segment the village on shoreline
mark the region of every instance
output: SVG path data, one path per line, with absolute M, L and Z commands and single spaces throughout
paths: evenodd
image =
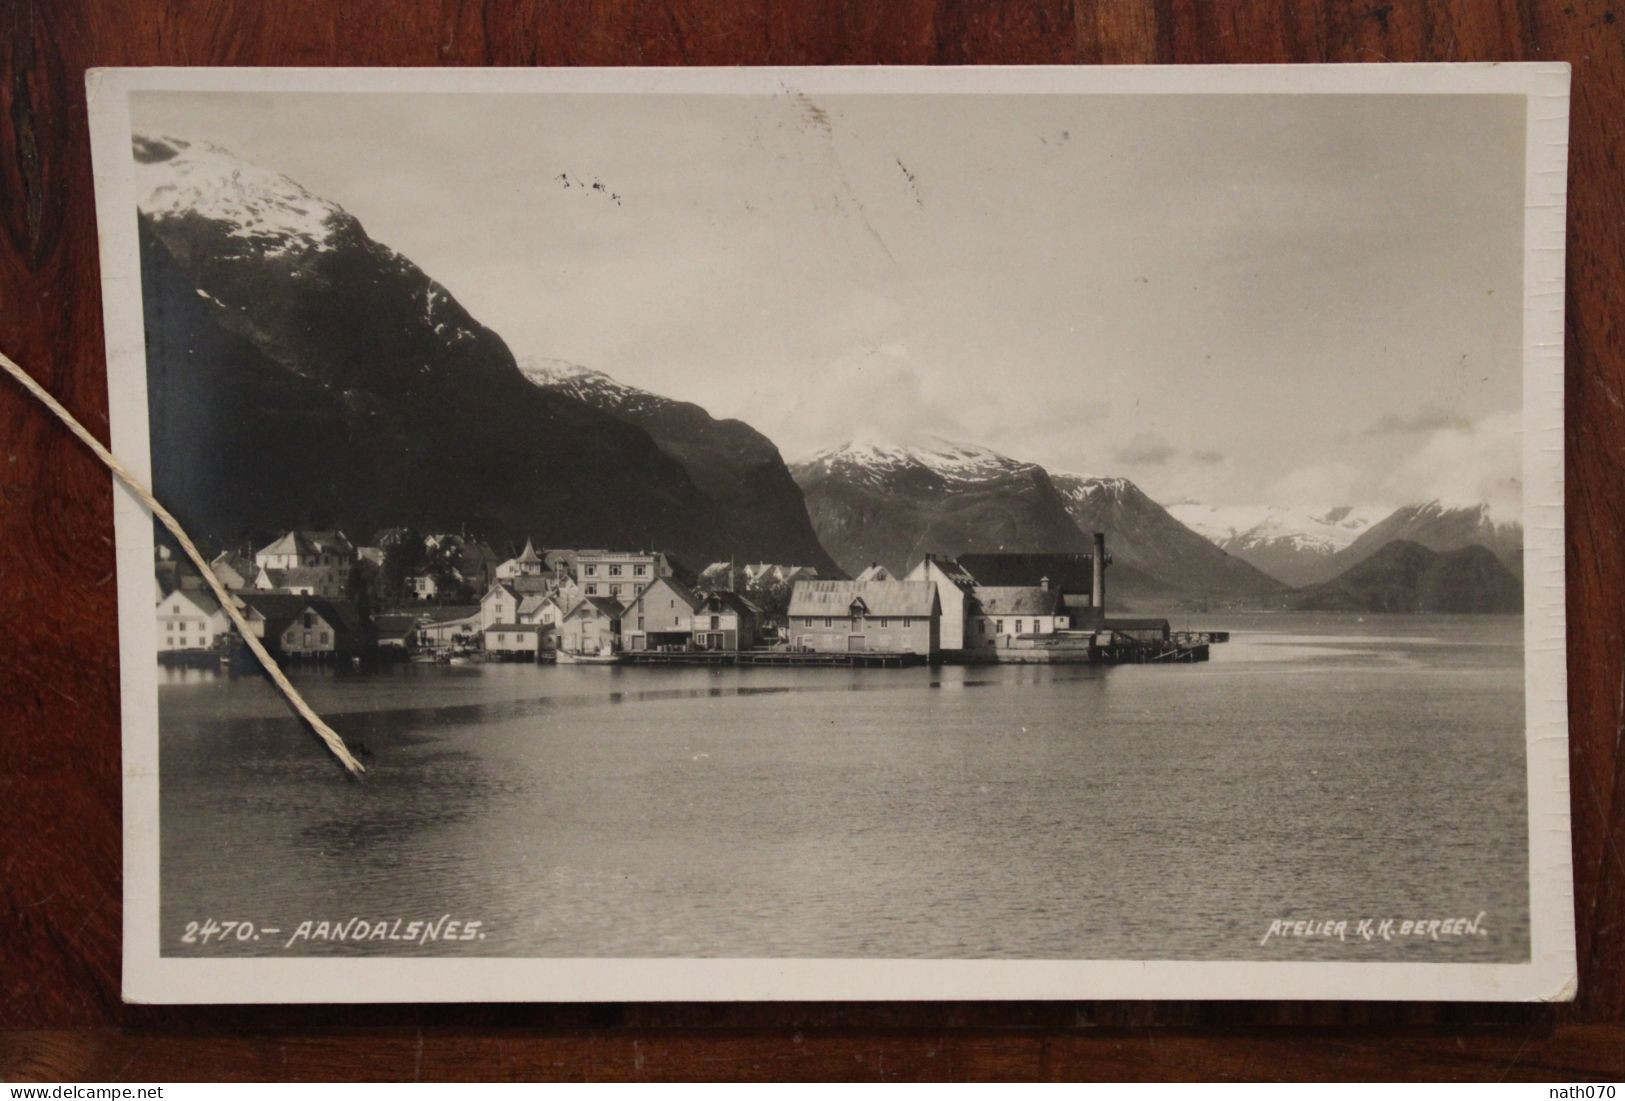
M 952 557 L 927 554 L 901 578 L 877 564 L 850 580 L 820 577 L 816 568 L 791 564 L 714 562 L 694 575 L 673 556 L 660 550 L 537 549 L 533 540 L 505 559 L 479 538 L 391 529 L 376 534 L 372 545 L 357 546 L 339 530 L 290 530 L 260 547 L 222 551 L 209 565 L 259 639 L 279 661 L 361 666 L 394 662 L 461 664 L 502 661 L 610 664 L 897 666 L 936 662 L 1121 663 L 1202 661 L 1225 633 L 1173 632 L 1165 618 L 1108 618 L 1105 605 L 1107 554 L 1104 534 L 1094 536 L 1094 553 L 975 553 Z M 198 572 L 160 543 L 156 561 L 158 658 L 169 665 L 217 665 L 239 660 L 245 651 L 226 612 Z

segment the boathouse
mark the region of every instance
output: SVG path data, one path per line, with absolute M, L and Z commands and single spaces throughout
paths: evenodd
M 738 592 L 727 590 L 717 590 L 701 595 L 699 603 L 691 617 L 694 647 L 703 650 L 736 651 L 752 649 L 756 646 L 761 629 L 762 610 Z
M 416 641 L 419 616 L 415 613 L 383 613 L 373 616 L 373 627 L 377 645 L 380 650 L 402 653 L 412 648 Z
M 672 577 L 662 577 L 645 584 L 621 614 L 620 632 L 624 650 L 633 651 L 687 649 L 693 641 L 693 618 L 703 602 L 702 597 Z
M 419 616 L 418 638 L 422 645 L 440 648 L 471 641 L 478 636 L 481 629 L 479 605 L 435 605 L 424 609 Z
M 533 624 L 501 623 L 488 628 L 483 633 L 483 647 L 486 653 L 495 658 L 536 660 L 540 652 L 547 649 L 551 628 Z
M 941 610 L 935 585 L 928 581 L 818 581 L 798 581 L 793 588 L 788 614 L 788 631 L 794 648 L 818 652 L 866 652 L 915 653 L 933 657 L 939 651 Z
M 573 654 L 588 654 L 616 648 L 619 642 L 621 608 L 620 604 L 607 596 L 584 596 L 563 619 L 559 633 L 559 648 Z

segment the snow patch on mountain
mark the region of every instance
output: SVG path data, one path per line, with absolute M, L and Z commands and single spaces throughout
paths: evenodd
M 1506 500 L 1478 500 L 1438 498 L 1413 507 L 1417 519 L 1444 517 L 1451 514 L 1476 515 L 1477 520 L 1490 531 L 1502 531 L 1521 530 L 1522 517 L 1520 503 Z
M 1068 500 L 1074 503 L 1120 497 L 1134 485 L 1125 477 L 1088 475 L 1062 471 L 1051 471 L 1050 476 L 1058 491 Z
M 258 243 L 269 256 L 298 250 L 331 251 L 334 232 L 351 217 L 339 206 L 317 196 L 281 174 L 246 163 L 216 145 L 173 138 L 138 135 L 134 138 L 138 210 L 154 219 L 195 215 L 227 227 L 228 235 Z
M 856 472 L 872 482 L 903 470 L 924 468 L 949 482 L 971 482 L 1031 469 L 1034 464 L 1018 461 L 983 447 L 926 435 L 918 443 L 904 444 L 860 439 L 814 453 L 799 465 L 805 469 L 816 469 L 822 472 Z
M 519 368 L 536 385 L 547 386 L 628 389 L 606 373 L 571 361 L 549 357 L 528 356 L 519 358 Z
M 536 386 L 557 391 L 599 407 L 613 410 L 632 411 L 672 403 L 671 399 L 623 383 L 604 372 L 569 361 L 555 358 L 529 356 L 518 359 L 518 366 L 522 374 Z
M 1322 510 L 1276 506 L 1212 506 L 1190 501 L 1169 506 L 1169 511 L 1177 519 L 1221 547 L 1234 550 L 1273 544 L 1321 554 L 1331 554 L 1349 545 L 1373 524 L 1387 517 L 1392 510 L 1382 507 L 1358 506 L 1339 506 Z

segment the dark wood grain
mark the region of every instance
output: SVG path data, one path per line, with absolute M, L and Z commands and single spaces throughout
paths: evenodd
M 1625 343 L 1619 330 L 1625 289 L 1625 99 L 1625 5 L 1611 0 L 1169 0 L 973 3 L 964 0 L 617 2 L 160 2 L 156 0 L 0 0 L 0 343 L 105 438 L 107 413 L 83 72 L 94 65 L 450 65 L 1144 63 L 1567 60 L 1574 65 L 1569 205 L 1566 411 L 1572 798 L 1581 995 L 1571 1006 L 1216 1004 L 395 1007 L 201 1010 L 124 1007 L 118 998 L 121 836 L 115 593 L 109 482 L 94 460 L 12 388 L 0 387 L 0 1030 L 0 1078 L 913 1078 L 1226 1077 L 1621 1078 L 1625 1069 L 1625 825 L 1621 794 L 1621 727 L 1625 687 Z

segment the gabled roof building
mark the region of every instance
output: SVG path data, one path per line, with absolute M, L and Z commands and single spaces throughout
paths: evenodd
M 156 603 L 157 646 L 160 653 L 178 651 L 212 649 L 233 625 L 211 592 L 178 588 L 161 597 Z
M 626 650 L 655 650 L 665 648 L 686 648 L 692 640 L 693 618 L 704 598 L 674 578 L 657 578 L 643 586 L 621 613 L 621 637 Z
M 959 651 L 970 645 L 970 625 L 971 593 L 975 585 L 975 580 L 959 561 L 949 557 L 927 554 L 907 575 L 908 580 L 929 582 L 936 588 L 941 611 L 940 647 L 947 652 Z
M 699 602 L 691 617 L 694 644 L 698 649 L 733 651 L 754 649 L 761 630 L 762 610 L 739 592 L 728 590 L 716 590 L 699 595 Z
M 559 632 L 559 648 L 575 654 L 599 653 L 616 647 L 619 642 L 621 607 L 619 602 L 604 596 L 585 596 L 564 616 Z
M 816 581 L 795 582 L 788 612 L 787 634 L 796 648 L 821 652 L 897 652 L 934 656 L 940 649 L 941 604 L 934 583 L 925 580 L 883 581 Z
M 346 567 L 355 559 L 355 548 L 340 530 L 290 530 L 277 539 L 257 550 L 254 557 L 255 566 L 277 568 L 306 567 Z
M 1049 634 L 1070 629 L 1071 619 L 1060 590 L 1042 586 L 978 586 L 973 589 L 969 632 L 966 641 L 967 649 L 1009 646 L 1014 639 Z

